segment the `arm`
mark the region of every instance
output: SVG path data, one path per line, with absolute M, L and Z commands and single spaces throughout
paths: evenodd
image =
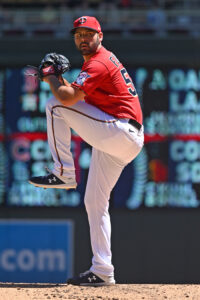
M 85 93 L 81 90 L 77 88 L 72 87 L 64 78 L 64 84 L 61 84 L 61 83 L 57 77 L 53 75 L 45 76 L 43 80 L 49 84 L 52 92 L 58 101 L 62 102 L 60 103 L 66 106 L 70 106 L 74 104 L 80 100 L 83 100 L 85 96 Z

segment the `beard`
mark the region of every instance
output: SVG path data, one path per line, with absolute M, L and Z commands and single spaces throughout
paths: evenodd
M 85 55 L 89 55 L 95 53 L 100 43 L 99 38 L 98 36 L 96 42 L 91 45 L 90 46 L 88 42 L 83 42 L 79 44 L 81 45 L 77 46 L 77 48 L 83 56 Z

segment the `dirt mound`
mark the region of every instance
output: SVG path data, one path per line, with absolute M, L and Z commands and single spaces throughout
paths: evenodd
M 0 283 L 0 300 L 33 300 L 59 299 L 94 300 L 99 300 L 103 299 L 108 300 L 144 300 L 142 299 L 151 300 L 183 300 L 185 299 L 200 300 L 200 285 L 188 285 L 144 284 L 117 284 L 113 286 L 101 287 L 82 287 L 63 284 L 34 284 L 12 283 Z

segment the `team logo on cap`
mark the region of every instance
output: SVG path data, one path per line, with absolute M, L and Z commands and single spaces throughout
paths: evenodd
M 79 23 L 82 24 L 86 22 L 87 18 L 86 17 L 82 17 L 79 19 Z

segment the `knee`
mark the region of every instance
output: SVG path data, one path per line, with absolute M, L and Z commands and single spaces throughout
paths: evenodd
M 102 215 L 107 212 L 108 212 L 109 206 L 109 202 L 107 198 L 102 197 L 98 199 L 94 194 L 93 197 L 89 197 L 86 195 L 84 199 L 84 202 L 87 214 L 89 215 L 94 214 L 94 210 L 95 211 Z
M 90 210 L 90 209 L 92 206 L 93 205 L 92 200 L 89 196 L 88 198 L 85 194 L 84 202 L 86 210 L 86 211 Z
M 94 212 L 95 209 L 97 209 L 97 204 L 96 199 L 94 195 L 92 196 L 90 192 L 88 196 L 88 193 L 86 193 L 84 198 L 84 202 L 87 213 L 90 214 L 90 212 Z

